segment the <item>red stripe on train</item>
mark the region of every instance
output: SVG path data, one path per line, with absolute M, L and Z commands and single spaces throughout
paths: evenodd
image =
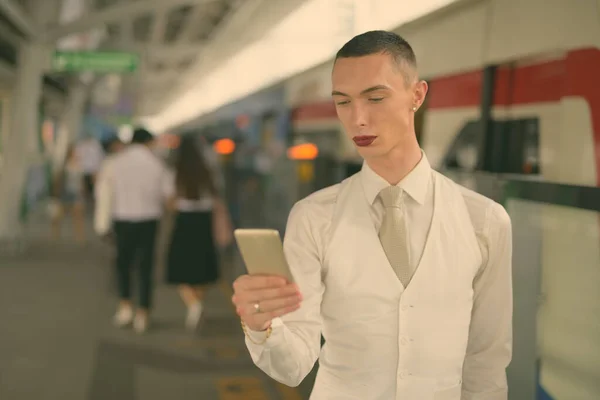
M 556 102 L 565 94 L 565 84 L 566 64 L 565 60 L 557 60 L 547 63 L 521 67 L 514 69 L 507 67 L 500 67 L 496 73 L 494 99 L 492 103 L 496 106 L 502 106 L 549 102 Z M 478 107 L 481 101 L 482 81 L 483 76 L 482 71 L 474 71 L 462 74 L 434 79 L 430 81 L 428 109 L 438 109 L 468 107 Z

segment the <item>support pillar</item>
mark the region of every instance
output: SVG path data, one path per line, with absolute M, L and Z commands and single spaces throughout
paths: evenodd
M 39 125 L 39 104 L 42 87 L 43 71 L 42 69 L 47 58 L 47 48 L 39 43 L 26 43 L 20 48 L 16 80 L 13 94 L 11 131 L 4 144 L 4 160 L 0 182 L 0 243 L 6 241 L 10 242 L 20 236 L 22 229 L 20 218 L 20 209 L 26 177 L 31 160 L 39 152 L 37 140 Z
M 53 169 L 53 174 L 57 173 L 61 169 L 64 162 L 67 150 L 70 144 L 74 142 L 82 128 L 86 101 L 88 94 L 88 86 L 82 83 L 78 83 L 70 87 L 66 106 L 60 120 L 57 132 L 57 138 L 52 161 Z

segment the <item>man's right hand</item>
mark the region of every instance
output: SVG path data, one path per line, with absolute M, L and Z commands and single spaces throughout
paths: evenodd
M 273 318 L 279 317 L 299 309 L 302 298 L 298 286 L 290 283 L 284 278 L 276 276 L 256 275 L 242 275 L 233 283 L 234 294 L 232 298 L 233 303 L 236 307 L 236 311 L 246 326 L 253 331 L 263 331 L 270 327 Z

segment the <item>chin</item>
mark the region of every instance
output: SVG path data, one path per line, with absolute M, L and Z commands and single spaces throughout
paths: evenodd
M 360 147 L 356 146 L 356 148 L 360 156 L 365 159 L 374 158 L 379 157 L 385 154 L 385 152 L 381 147 L 372 145 L 368 147 Z

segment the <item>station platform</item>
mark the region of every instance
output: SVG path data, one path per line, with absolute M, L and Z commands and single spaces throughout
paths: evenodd
M 0 256 L 0 355 L 0 399 L 21 400 L 39 399 L 50 400 L 154 400 L 170 398 L 181 400 L 193 399 L 246 400 L 307 400 L 314 381 L 314 371 L 299 388 L 290 388 L 274 381 L 254 366 L 247 352 L 238 319 L 230 302 L 230 284 L 225 282 L 208 291 L 203 319 L 197 332 L 189 333 L 184 330 L 185 310 L 174 287 L 164 285 L 162 267 L 159 263 L 156 273 L 155 307 L 148 332 L 140 336 L 130 329 L 121 330 L 111 325 L 116 303 L 111 246 L 94 237 L 90 230 L 87 242 L 78 244 L 67 236 L 59 240 L 49 238 L 50 226 L 42 216 L 36 216 L 28 228 L 29 239 L 26 250 L 20 254 Z M 228 260 L 223 267 L 227 276 L 231 276 L 232 262 Z

